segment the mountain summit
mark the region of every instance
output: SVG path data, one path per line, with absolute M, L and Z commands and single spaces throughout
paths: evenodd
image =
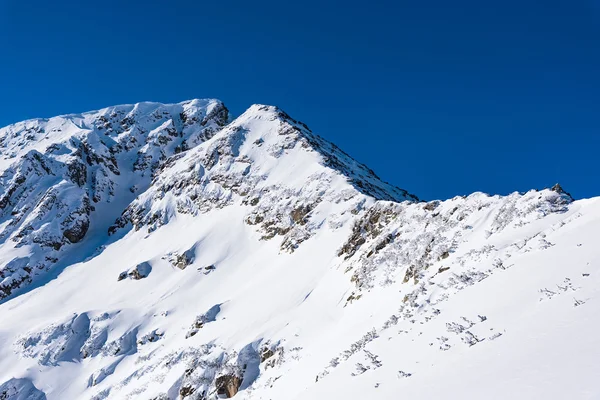
M 82 253 L 79 248 L 71 250 L 71 244 L 80 243 L 87 235 L 100 242 L 108 220 L 112 222 L 125 210 L 111 231 L 130 221 L 138 228 L 140 223 L 163 224 L 176 213 L 196 213 L 246 200 L 253 202 L 262 197 L 273 197 L 265 206 L 284 205 L 277 197 L 296 198 L 297 207 L 315 207 L 323 198 L 360 193 L 370 197 L 394 201 L 417 200 L 415 196 L 381 181 L 371 170 L 354 160 L 334 145 L 311 133 L 307 127 L 275 107 L 256 105 L 230 123 L 228 109 L 219 100 L 205 99 L 170 105 L 151 103 L 112 107 L 79 115 L 68 115 L 47 120 L 31 120 L 0 129 L 0 147 L 3 151 L 0 162 L 0 209 L 3 224 L 1 248 L 29 248 L 1 269 L 0 298 L 8 296 L 47 272 L 69 252 Z M 274 217 L 262 225 L 272 223 L 284 230 L 292 224 Z
M 583 398 L 600 394 L 593 365 L 599 354 L 593 320 L 597 313 L 600 254 L 593 242 L 600 227 L 600 200 L 575 200 L 559 186 L 500 197 L 479 193 L 443 201 L 422 202 L 414 195 L 380 180 L 376 174 L 275 106 L 254 105 L 234 120 L 220 100 L 204 99 L 173 104 L 143 103 L 111 107 L 92 112 L 26 121 L 0 129 L 0 399 L 258 399 L 473 398 Z

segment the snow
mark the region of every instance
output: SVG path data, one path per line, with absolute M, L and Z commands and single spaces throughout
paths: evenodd
M 469 196 L 427 203 L 378 179 L 373 173 L 275 107 L 255 105 L 237 119 L 205 119 L 221 109 L 217 100 L 196 100 L 175 105 L 152 103 L 113 107 L 90 113 L 22 123 L 0 130 L 0 146 L 16 155 L 0 167 L 1 182 L 12 182 L 15 166 L 25 168 L 31 150 L 38 150 L 55 175 L 39 173 L 46 183 L 22 198 L 23 220 L 49 225 L 46 229 L 34 226 L 33 233 L 63 236 L 55 215 L 76 210 L 83 194 L 93 197 L 89 173 L 83 186 L 75 185 L 60 170 L 73 159 L 72 137 L 85 141 L 106 160 L 114 143 L 128 150 L 115 153 L 118 175 L 103 163 L 87 165 L 102 171 L 107 186 L 89 214 L 89 229 L 79 243 L 63 243 L 59 250 L 38 245 L 28 234 L 21 246 L 15 245 L 11 212 L 0 213 L 0 264 L 4 279 L 31 278 L 0 302 L 0 395 L 10 399 L 185 399 L 216 398 L 220 382 L 240 378 L 236 399 L 283 399 L 308 400 L 393 398 L 592 399 L 600 397 L 597 380 L 600 253 L 595 244 L 600 227 L 600 198 L 574 201 L 559 188 L 496 197 L 477 192 Z M 95 121 L 119 111 L 128 127 L 100 135 Z M 38 200 L 54 190 L 62 205 L 41 219 Z M 34 274 L 25 273 L 32 260 L 56 256 L 59 261 Z M 44 126 L 46 138 L 38 131 L 30 141 L 24 140 L 25 129 Z M 175 151 L 185 138 L 190 150 Z M 10 210 L 17 210 L 17 199 L 10 196 Z M 51 141 L 58 150 L 45 151 Z M 150 158 L 139 162 L 138 152 Z

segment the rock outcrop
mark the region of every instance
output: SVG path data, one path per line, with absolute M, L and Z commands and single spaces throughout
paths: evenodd
M 240 387 L 242 382 L 241 378 L 236 375 L 229 374 L 217 377 L 215 384 L 219 398 L 231 398 L 236 395 Z

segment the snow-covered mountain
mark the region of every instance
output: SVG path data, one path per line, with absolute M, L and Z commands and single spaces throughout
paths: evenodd
M 501 197 L 477 193 L 444 201 L 426 201 L 380 180 L 375 173 L 274 106 L 255 105 L 233 120 L 221 101 L 208 99 L 169 105 L 150 103 L 111 107 L 94 112 L 19 123 L 0 130 L 0 399 L 299 399 L 410 399 L 454 398 L 591 399 L 600 397 L 597 378 L 600 341 L 597 337 L 599 302 L 600 252 L 595 245 L 600 231 L 600 199 L 574 201 L 560 186 Z

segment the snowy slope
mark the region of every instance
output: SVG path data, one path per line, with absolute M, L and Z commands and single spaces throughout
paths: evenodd
M 170 156 L 206 140 L 227 123 L 228 111 L 218 100 L 194 100 L 174 105 L 151 103 L 112 107 L 80 115 L 70 115 L 43 120 L 31 120 L 0 129 L 0 299 L 8 296 L 14 291 L 27 286 L 42 277 L 72 253 L 71 245 L 91 236 L 101 241 L 108 226 L 135 197 L 140 192 L 147 188 L 155 171 Z M 75 250 L 75 257 L 81 257 L 83 251 Z
M 374 173 L 275 107 L 255 105 L 233 121 L 218 100 L 196 100 L 173 105 L 146 103 L 51 119 L 28 121 L 0 130 L 2 157 L 0 181 L 0 272 L 5 295 L 0 306 L 0 398 L 63 399 L 302 399 L 445 398 L 592 399 L 600 397 L 597 379 L 600 252 L 595 245 L 600 229 L 600 199 L 575 201 L 559 187 L 501 197 L 477 193 L 444 201 L 420 202 L 415 196 L 381 181 Z M 73 178 L 69 164 L 82 163 L 86 178 Z M 75 221 L 88 226 L 76 241 L 70 232 Z

